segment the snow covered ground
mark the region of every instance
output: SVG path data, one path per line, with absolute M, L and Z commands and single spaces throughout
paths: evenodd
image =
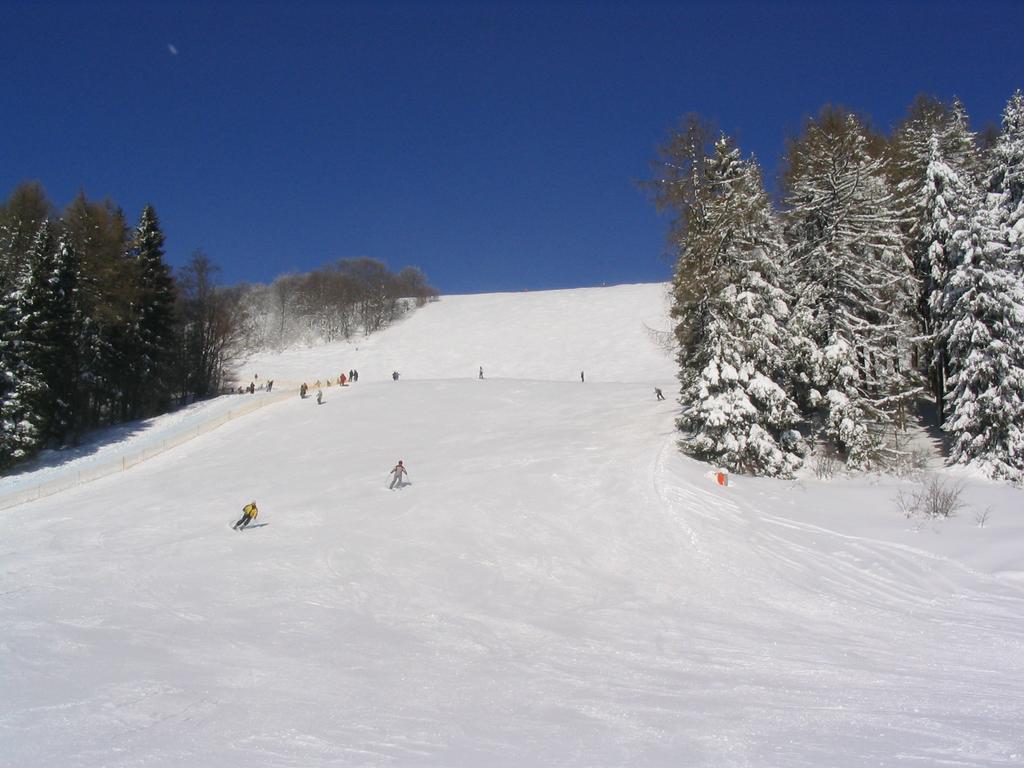
M 557 291 L 447 296 L 428 304 L 379 334 L 346 342 L 254 356 L 241 369 L 239 382 L 247 384 L 254 373 L 265 379 L 294 384 L 332 379 L 353 369 L 360 371 L 360 382 L 389 380 L 396 369 L 404 380 L 477 378 L 482 366 L 486 378 L 511 378 L 521 380 L 578 381 L 582 370 L 589 382 L 673 382 L 675 362 L 652 341 L 653 332 L 669 329 L 667 284 L 643 284 Z
M 358 385 L 325 390 L 325 404 L 293 398 L 228 424 L 123 473 L 0 514 L 0 766 L 846 766 L 889 765 L 1010 766 L 1024 763 L 1024 492 L 964 475 L 966 510 L 936 524 L 905 519 L 893 499 L 913 482 L 877 476 L 788 482 L 739 477 L 725 488 L 674 448 L 673 363 L 652 344 L 643 324 L 662 327 L 664 285 L 444 299 L 355 349 L 304 350 L 250 362 L 261 378 L 304 379 L 360 368 Z M 260 526 L 239 534 L 228 529 L 244 503 L 257 500 Z M 389 492 L 386 473 L 402 457 L 412 484 Z M 656 403 L 652 386 L 661 386 L 670 400 Z M 573 307 L 589 319 L 560 318 Z M 974 518 L 990 507 L 985 528 Z

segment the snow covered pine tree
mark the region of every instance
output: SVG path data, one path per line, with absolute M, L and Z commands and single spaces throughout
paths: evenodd
M 952 457 L 955 462 L 978 464 L 995 478 L 1024 479 L 1024 269 L 1024 100 L 1017 90 L 1004 111 L 1002 132 L 994 149 L 987 194 L 981 197 L 940 300 L 946 314 L 940 333 L 948 350 L 950 370 L 949 414 L 944 426 L 954 437 Z
M 882 159 L 872 156 L 863 127 L 855 117 L 840 110 L 827 109 L 815 120 L 809 120 L 803 136 L 791 144 L 786 160 L 786 232 L 790 265 L 794 272 L 797 298 L 790 327 L 798 353 L 792 378 L 801 389 L 801 406 L 819 415 L 824 436 L 843 453 L 849 467 L 863 470 L 879 459 L 908 399 L 914 394 L 909 363 L 909 339 L 913 338 L 912 313 L 916 298 L 915 281 L 898 226 L 898 209 L 887 180 Z
M 691 121 L 685 140 L 676 144 L 675 163 L 687 169 L 672 204 L 680 214 L 675 231 L 678 260 L 674 271 L 672 311 L 679 348 L 681 415 L 676 425 L 685 434 L 680 444 L 684 452 L 733 470 L 771 476 L 790 476 L 801 463 L 799 433 L 793 428 L 800 421 L 796 405 L 779 384 L 783 367 L 787 297 L 779 285 L 779 258 L 784 248 L 755 160 L 742 161 L 739 151 L 725 135 L 716 142 L 710 156 L 705 156 L 701 124 Z

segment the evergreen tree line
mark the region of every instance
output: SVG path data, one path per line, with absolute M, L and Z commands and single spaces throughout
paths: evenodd
M 81 192 L 58 218 L 39 184 L 21 185 L 0 208 L 0 467 L 33 454 L 44 445 L 65 443 L 88 428 L 162 411 L 181 384 L 174 375 L 176 356 L 182 353 L 176 333 L 176 294 L 174 281 L 163 259 L 163 237 L 153 208 L 145 207 L 135 228 L 128 227 L 123 212 L 109 202 L 90 202 Z
M 1024 98 L 1019 90 L 1005 106 L 1001 130 L 978 141 L 962 104 L 920 96 L 889 136 L 873 132 L 865 120 L 842 108 L 826 107 L 786 147 L 778 202 L 768 196 L 759 164 L 698 116 L 690 115 L 659 150 L 655 179 L 648 183 L 660 208 L 673 213 L 670 242 L 675 260 L 671 309 L 678 348 L 681 448 L 691 455 L 741 472 L 790 477 L 811 449 L 832 452 L 857 470 L 898 461 L 902 434 L 923 396 L 933 401 L 938 423 L 949 435 L 952 461 L 979 464 L 993 476 L 1019 480 L 1024 473 Z
M 364 259 L 341 263 L 311 275 L 286 277 L 270 286 L 219 286 L 219 269 L 203 252 L 196 252 L 176 276 L 165 262 L 164 239 L 154 208 L 145 206 L 135 227 L 128 226 L 123 212 L 110 201 L 90 202 L 82 193 L 58 216 L 39 183 L 20 185 L 0 207 L 0 469 L 31 456 L 45 446 L 74 443 L 83 432 L 100 426 L 162 413 L 173 405 L 220 394 L 231 381 L 233 364 L 246 348 L 259 345 L 259 312 L 265 297 L 285 289 L 302 300 L 300 305 L 286 304 L 296 318 L 319 315 L 324 339 L 377 330 L 399 314 L 407 297 L 421 302 L 436 294 L 419 271 L 410 268 L 395 276 L 378 262 Z

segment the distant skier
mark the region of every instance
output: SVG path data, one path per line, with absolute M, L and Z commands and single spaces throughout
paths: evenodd
M 392 372 L 392 377 L 394 381 L 398 381 L 399 379 L 399 373 L 397 370 Z
M 305 382 L 300 385 L 300 398 L 305 399 L 308 391 L 308 387 Z
M 660 388 L 656 387 L 654 389 L 656 396 L 656 400 L 660 401 L 665 399 Z
M 584 371 L 581 370 L 580 373 L 580 378 L 581 382 L 585 382 Z
M 354 369 L 351 378 L 353 382 L 357 382 L 358 380 L 358 370 Z
M 399 460 L 396 466 L 394 467 L 389 475 L 392 477 L 391 481 L 389 485 L 389 489 L 393 489 L 396 485 L 400 487 L 405 484 L 403 481 L 403 477 L 408 477 L 408 473 L 403 464 L 403 460 Z
M 323 401 L 323 395 L 322 390 L 318 389 L 316 397 L 317 405 L 321 405 Z
M 484 379 L 484 375 L 482 365 L 479 369 L 479 379 Z
M 242 517 L 234 524 L 233 529 L 238 530 L 242 530 L 258 516 L 258 510 L 255 501 L 253 501 L 243 507 Z

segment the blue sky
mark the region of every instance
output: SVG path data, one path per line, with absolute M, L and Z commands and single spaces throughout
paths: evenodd
M 694 111 L 713 119 L 775 174 L 786 138 L 828 101 L 866 113 L 884 130 L 899 119 L 917 92 L 963 99 L 975 128 L 996 120 L 1013 90 L 1024 85 L 1020 48 L 1024 2 L 692 2 L 468 2 L 282 3 L 242 2 L 0 2 L 0 196 L 25 179 L 38 179 L 61 208 L 82 188 L 90 199 L 113 198 L 134 221 L 145 203 L 153 203 L 167 235 L 168 262 L 177 267 L 200 248 L 222 267 L 224 282 L 266 282 L 287 271 L 307 271 L 337 258 L 369 256 L 397 268 L 415 264 L 444 294 L 662 281 L 670 272 L 663 255 L 666 224 L 634 182 L 647 177 L 656 148 L 683 114 Z

